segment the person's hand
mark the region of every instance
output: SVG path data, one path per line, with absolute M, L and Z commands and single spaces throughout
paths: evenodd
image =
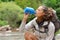
M 23 21 L 27 21 L 29 14 L 24 14 Z

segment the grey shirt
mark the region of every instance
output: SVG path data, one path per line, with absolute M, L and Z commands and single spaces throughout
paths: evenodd
M 55 26 L 54 25 L 51 21 L 48 26 L 48 30 L 49 29 L 47 33 L 40 33 L 40 32 L 35 30 L 34 32 L 34 36 L 35 34 L 39 40 L 52 40 L 54 36 L 55 28 Z M 38 23 L 37 25 L 36 20 L 38 18 L 34 18 L 34 19 L 30 21 L 30 22 L 26 24 L 27 23 L 22 22 L 20 26 L 20 31 L 23 31 L 24 29 L 28 31 L 29 29 L 33 28 L 33 24 L 38 31 L 39 27 L 38 29 Z M 46 20 L 43 25 L 47 25 L 48 23 Z M 44 28 L 39 29 L 43 31 L 44 31 Z

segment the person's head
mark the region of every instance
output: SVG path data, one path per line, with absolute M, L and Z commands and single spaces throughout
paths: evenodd
M 36 17 L 42 17 L 45 13 L 43 11 L 43 6 L 39 6 L 36 10 L 36 15 L 35 13 Z
M 44 6 L 39 6 L 37 10 L 36 11 L 36 15 L 35 13 L 36 17 L 40 17 L 38 18 L 43 17 L 44 19 L 48 19 L 51 15 L 49 14 L 53 13 L 49 11 L 48 7 Z

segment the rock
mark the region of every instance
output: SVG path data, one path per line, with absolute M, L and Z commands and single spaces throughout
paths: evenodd
M 9 25 L 5 25 L 5 26 L 0 27 L 0 31 L 6 31 L 11 30 L 11 27 Z
M 12 32 L 19 32 L 19 29 L 18 28 L 14 28 L 13 30 L 12 28 Z

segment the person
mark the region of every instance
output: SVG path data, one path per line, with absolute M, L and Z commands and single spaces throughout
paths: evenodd
M 55 27 L 53 23 L 54 22 L 51 22 L 53 14 L 52 16 L 52 12 L 49 11 L 48 7 L 44 6 L 39 6 L 36 10 L 36 14 L 35 15 L 36 17 L 28 23 L 26 25 L 26 23 L 28 19 L 28 16 L 31 14 L 24 14 L 24 16 L 22 22 L 20 26 L 20 31 L 23 31 L 25 28 L 26 31 L 24 36 L 25 38 L 25 40 L 55 40 L 53 39 L 54 37 Z M 31 29 L 33 28 L 35 30 L 32 32 L 28 31 Z

